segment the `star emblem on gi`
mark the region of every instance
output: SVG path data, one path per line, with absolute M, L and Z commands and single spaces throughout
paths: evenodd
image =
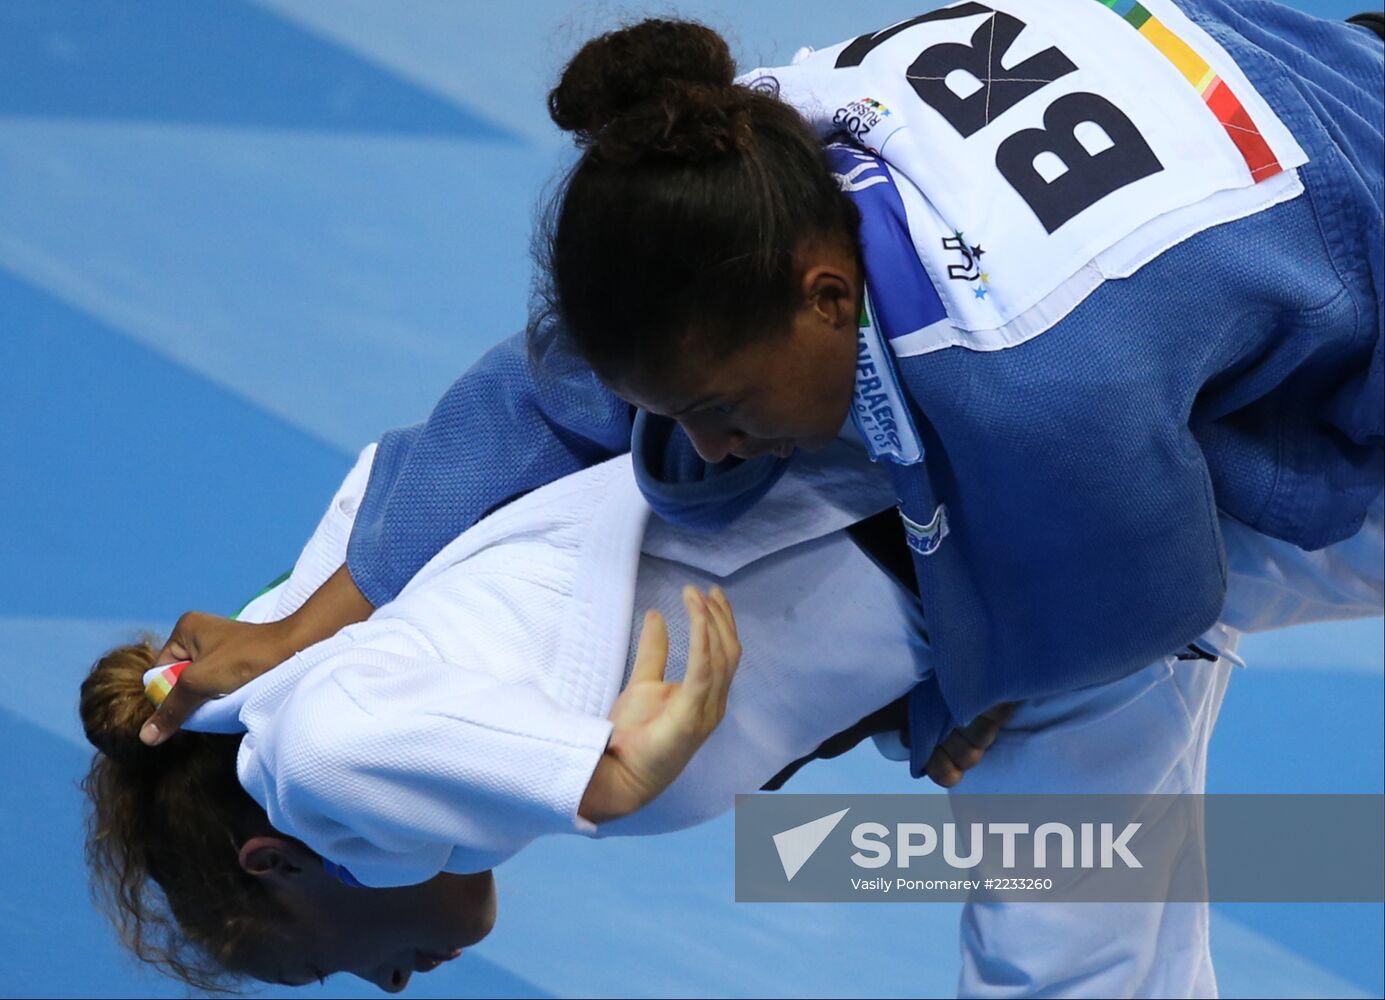
M 961 263 L 949 264 L 947 270 L 950 279 L 978 283 L 972 286 L 974 297 L 979 300 L 984 300 L 989 291 L 989 273 L 980 269 L 979 262 L 985 251 L 979 243 L 973 244 L 967 242 L 964 231 L 954 228 L 953 235 L 942 239 L 943 249 L 959 254 L 961 258 Z

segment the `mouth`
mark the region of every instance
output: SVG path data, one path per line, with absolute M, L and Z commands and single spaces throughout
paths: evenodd
M 445 963 L 456 959 L 464 952 L 461 947 L 449 952 L 440 952 L 416 950 L 413 966 L 416 973 L 426 973 L 432 971 Z

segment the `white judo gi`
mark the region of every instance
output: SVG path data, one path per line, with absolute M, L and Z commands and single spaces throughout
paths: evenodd
M 843 438 L 831 451 L 804 459 L 730 532 L 708 539 L 650 518 L 623 457 L 570 477 L 514 502 L 459 537 L 424 568 L 396 601 L 194 716 L 195 728 L 246 728 L 239 768 L 242 781 L 275 823 L 372 885 L 404 884 L 444 871 L 492 867 L 544 832 L 597 833 L 575 810 L 611 730 L 604 716 L 629 674 L 638 619 L 647 606 L 665 610 L 673 650 L 687 649 L 678 593 L 685 582 L 727 587 L 746 651 L 721 725 L 671 788 L 641 812 L 601 827 L 599 835 L 658 833 L 709 820 L 826 738 L 908 691 L 930 667 L 918 606 L 859 551 L 840 529 L 892 504 L 888 480 Z M 990 751 L 954 793 L 1198 793 L 1204 791 L 1208 742 L 1220 707 L 1240 631 L 1381 613 L 1381 501 L 1360 536 L 1320 552 L 1305 552 L 1223 519 L 1231 570 L 1226 621 L 1203 639 L 1223 655 L 1214 662 L 1165 659 L 1121 681 L 1023 702 Z M 962 919 L 962 996 L 1215 996 L 1206 904 L 987 904 L 967 905 Z M 364 451 L 285 583 L 248 605 L 241 618 L 266 621 L 292 612 L 340 565 L 374 452 Z M 673 653 L 668 676 L 681 676 L 683 656 Z
M 246 733 L 238 760 L 239 779 L 274 824 L 374 887 L 415 883 L 442 871 L 467 872 L 493 867 L 544 832 L 631 835 L 671 831 L 711 819 L 827 738 L 909 691 L 929 664 L 918 603 L 856 547 L 841 529 L 893 504 L 888 482 L 871 466 L 842 462 L 840 445 L 800 462 L 737 526 L 710 546 L 705 538 L 651 519 L 625 456 L 568 477 L 516 500 L 464 533 L 422 568 L 397 599 L 193 717 L 204 726 L 209 712 L 235 712 Z M 670 628 L 670 679 L 681 677 L 687 640 L 679 591 L 685 583 L 723 585 L 736 612 L 744 652 L 722 722 L 671 787 L 641 811 L 596 829 L 576 811 L 612 728 L 606 717 L 626 678 L 640 619 L 648 606 L 664 607 Z M 340 565 L 371 455 L 367 450 L 333 503 L 288 581 L 241 616 L 273 618 L 291 612 Z
M 1220 624 L 1204 640 L 1223 654 L 1215 662 L 1166 659 L 1120 681 L 1022 702 L 985 757 L 951 794 L 1200 794 L 1205 792 L 1208 746 L 1233 664 L 1244 665 L 1235 652 L 1241 634 L 1318 621 L 1379 616 L 1385 591 L 1385 540 L 1382 536 L 1382 497 L 1378 497 L 1359 535 L 1314 553 L 1268 537 L 1224 516 L 1220 521 L 1229 563 L 1228 596 Z M 962 915 L 960 995 L 970 997 L 1217 997 L 1211 951 L 1207 903 L 1001 903 L 967 904 Z

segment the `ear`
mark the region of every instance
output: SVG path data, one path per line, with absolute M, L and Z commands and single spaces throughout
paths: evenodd
M 834 329 L 849 328 L 854 331 L 857 324 L 857 313 L 859 298 L 856 276 L 853 271 L 834 263 L 824 262 L 809 266 L 803 276 L 801 287 L 805 302 L 827 323 Z
M 257 836 L 249 839 L 241 846 L 238 856 L 240 868 L 253 876 L 280 879 L 290 879 L 302 877 L 305 872 L 312 870 L 311 861 L 316 857 L 301 844 L 281 837 L 267 836 Z

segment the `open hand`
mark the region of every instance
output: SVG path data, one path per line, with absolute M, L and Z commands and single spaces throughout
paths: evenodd
M 668 654 L 667 628 L 662 615 L 652 609 L 646 614 L 630 680 L 608 715 L 615 727 L 606 751 L 597 767 L 580 812 L 595 823 L 631 813 L 653 800 L 673 782 L 724 717 L 730 685 L 742 654 L 732 611 L 724 591 L 714 586 L 706 596 L 690 585 L 682 591 L 690 622 L 690 643 L 687 669 L 681 684 L 664 680 Z

